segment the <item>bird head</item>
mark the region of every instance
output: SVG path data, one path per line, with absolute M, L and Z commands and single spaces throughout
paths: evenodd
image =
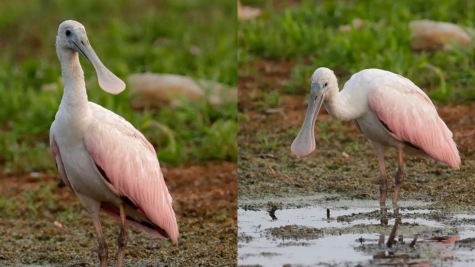
M 325 99 L 325 94 L 332 88 L 339 88 L 334 86 L 337 82 L 336 77 L 331 69 L 321 67 L 317 69 L 313 74 L 310 81 L 311 91 L 306 114 L 304 122 L 297 136 L 292 143 L 291 148 L 292 153 L 299 157 L 304 157 L 310 154 L 316 147 L 316 143 L 314 135 L 314 127 L 318 113 Z
M 105 91 L 112 94 L 117 94 L 121 92 L 125 89 L 125 83 L 104 66 L 96 54 L 89 42 L 84 26 L 79 22 L 71 20 L 63 21 L 59 26 L 56 40 L 57 54 L 61 61 L 70 59 L 63 59 L 65 54 L 66 55 L 77 52 L 89 61 L 94 67 L 97 74 L 100 87 Z
M 325 94 L 332 86 L 336 81 L 336 76 L 335 76 L 333 71 L 327 68 L 322 67 L 317 69 L 316 69 L 312 76 L 310 80 L 311 91 L 310 92 L 311 97 L 315 98 L 324 96 Z

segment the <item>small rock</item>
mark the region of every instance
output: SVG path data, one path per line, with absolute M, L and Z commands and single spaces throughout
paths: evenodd
M 284 115 L 283 109 L 281 108 L 268 108 L 270 109 L 266 109 L 264 112 L 267 114 L 280 114 Z
M 44 84 L 41 86 L 41 90 L 47 92 L 51 92 L 58 91 L 58 84 L 56 83 L 47 83 L 49 84 Z
M 363 20 L 359 19 L 360 18 L 356 18 L 352 21 L 351 25 L 343 25 L 339 26 L 339 31 L 342 32 L 350 32 L 352 28 L 357 29 L 361 29 L 364 25 L 364 24 Z
M 197 46 L 193 45 L 189 47 L 189 51 L 191 54 L 196 56 L 201 54 L 201 49 Z
M 233 102 L 237 102 L 238 93 L 236 88 L 231 88 L 223 84 L 217 82 L 205 80 L 196 80 L 197 84 L 206 92 L 208 92 L 208 100 L 210 104 L 216 105 L 220 105 L 226 103 Z
M 183 76 L 170 74 L 165 74 L 143 73 L 141 74 L 133 74 L 128 77 L 128 82 L 130 86 L 130 92 L 136 97 L 132 100 L 131 104 L 134 109 L 139 109 L 151 107 L 160 107 L 165 104 L 174 106 L 178 104 L 181 97 L 194 101 L 203 99 L 204 95 L 203 91 L 191 78 Z
M 262 13 L 262 11 L 258 8 L 251 7 L 247 6 L 243 6 L 238 0 L 238 20 L 242 21 L 249 20 L 259 17 Z
M 60 222 L 56 221 L 54 221 L 54 226 L 61 229 L 63 228 L 63 226 Z
M 41 176 L 41 173 L 39 172 L 31 172 L 30 175 L 30 177 L 35 178 L 37 178 Z
M 131 74 L 128 78 L 128 83 L 130 87 L 130 93 L 134 96 L 131 102 L 131 106 L 135 109 L 154 108 L 159 108 L 165 105 L 174 106 L 181 104 L 181 100 L 186 99 L 190 101 L 200 101 L 207 100 L 214 105 L 218 105 L 234 101 L 237 101 L 237 89 L 212 81 L 200 80 L 195 81 L 189 77 L 179 75 L 171 74 L 141 73 Z
M 462 46 L 469 46 L 472 42 L 470 35 L 467 33 L 471 31 L 470 29 L 464 29 L 458 25 L 450 23 L 427 20 L 416 20 L 409 23 L 409 27 L 411 31 L 411 48 L 416 51 L 423 50 L 432 50 L 441 49 L 446 50 L 451 48 L 451 43 L 455 43 Z

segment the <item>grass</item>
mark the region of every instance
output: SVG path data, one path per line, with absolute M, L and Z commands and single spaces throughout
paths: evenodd
M 270 92 L 265 92 L 263 97 L 264 99 L 264 103 L 268 104 L 269 106 L 269 108 L 276 108 L 279 106 L 280 98 L 280 93 L 277 91 L 268 91 Z
M 45 84 L 60 83 L 60 65 L 55 53 L 55 38 L 58 25 L 66 19 L 79 20 L 86 28 L 89 39 L 97 54 L 109 69 L 125 81 L 128 74 L 140 72 L 175 73 L 199 79 L 213 80 L 232 86 L 237 86 L 236 45 L 235 24 L 228 21 L 236 21 L 236 2 L 229 1 L 197 0 L 160 1 L 157 5 L 145 0 L 133 1 L 61 1 L 53 0 L 40 2 L 28 0 L 21 3 L 17 1 L 4 1 L 0 10 L 0 32 L 2 37 L 0 59 L 0 165 L 13 172 L 21 172 L 54 169 L 54 163 L 50 155 L 48 140 L 49 129 L 61 100 L 62 90 L 45 91 L 40 88 Z M 162 165 L 188 164 L 211 160 L 224 161 L 236 161 L 237 149 L 236 137 L 237 127 L 236 102 L 214 107 L 208 103 L 189 103 L 177 108 L 164 108 L 158 111 L 147 110 L 143 112 L 134 111 L 130 108 L 128 91 L 117 96 L 109 95 L 98 88 L 96 73 L 90 64 L 81 59 L 86 79 L 89 99 L 121 115 L 141 131 L 156 148 Z
M 259 132 L 260 140 L 260 143 L 262 151 L 273 151 L 277 149 L 279 145 L 278 139 L 269 137 L 265 132 Z
M 372 1 L 370 5 L 366 2 L 342 0 L 328 1 L 314 1 L 304 0 L 297 6 L 277 10 L 273 8 L 275 1 L 250 1 L 243 1 L 243 3 L 261 7 L 265 12 L 260 18 L 250 21 L 240 22 L 239 27 L 242 34 L 239 40 L 238 57 L 240 68 L 240 76 L 252 72 L 250 62 L 262 59 L 277 61 L 295 61 L 295 66 L 291 72 L 291 83 L 283 89 L 285 93 L 306 93 L 309 78 L 316 68 L 322 66 L 337 70 L 341 85 L 355 72 L 368 68 L 380 68 L 398 73 L 410 79 L 426 91 L 433 100 L 445 103 L 450 102 L 465 102 L 475 99 L 475 89 L 469 85 L 475 83 L 475 52 L 474 48 L 458 48 L 448 51 L 442 51 L 414 53 L 410 47 L 410 31 L 407 24 L 412 20 L 427 19 L 450 22 L 469 27 L 475 28 L 475 2 L 465 1 L 407 0 L 395 2 L 385 1 Z M 364 27 L 346 32 L 339 31 L 339 25 L 349 25 L 356 18 L 364 20 Z

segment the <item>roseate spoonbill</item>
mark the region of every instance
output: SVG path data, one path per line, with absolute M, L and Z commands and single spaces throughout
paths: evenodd
M 56 39 L 56 51 L 60 62 L 65 85 L 63 96 L 50 131 L 50 146 L 60 175 L 65 184 L 73 190 L 86 207 L 92 218 L 98 238 L 99 247 L 98 252 L 101 267 L 107 266 L 108 253 L 98 213 L 101 209 L 120 222 L 121 230 L 118 239 L 118 256 L 117 265 L 122 266 L 128 237 L 127 232 L 127 224 L 143 230 L 158 238 L 168 238 L 176 245 L 178 237 L 178 228 L 171 198 L 164 180 L 154 148 L 138 130 L 120 116 L 94 103 L 88 101 L 83 72 L 79 59 L 79 53 L 93 65 L 96 70 L 100 87 L 108 93 L 117 94 L 125 89 L 125 84 L 104 66 L 95 53 L 88 40 L 84 26 L 76 21 L 68 20 L 60 24 Z
M 380 203 L 384 207 L 387 193 L 387 175 L 384 158 L 384 154 L 387 147 L 393 147 L 398 149 L 399 161 L 396 177 L 396 185 L 392 203 L 396 204 L 404 178 L 403 161 L 403 152 L 433 159 L 439 162 L 444 162 L 454 169 L 459 169 L 461 161 L 460 156 L 450 130 L 438 115 L 435 107 L 428 96 L 410 80 L 394 73 L 377 69 L 369 69 L 363 70 L 353 75 L 339 93 L 337 79 L 332 70 L 325 68 L 319 68 L 312 74 L 310 96 L 306 116 L 300 131 L 291 146 L 292 153 L 299 157 L 305 157 L 315 149 L 314 126 L 320 108 L 323 102 L 328 112 L 333 118 L 344 121 L 353 120 L 359 129 L 366 137 L 374 148 L 378 158 L 380 173 Z

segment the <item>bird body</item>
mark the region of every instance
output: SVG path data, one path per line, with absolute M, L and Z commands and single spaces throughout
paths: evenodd
M 385 202 L 385 193 L 387 186 L 385 179 L 387 175 L 384 164 L 384 153 L 387 147 L 394 147 L 400 151 L 400 163 L 397 180 L 397 188 L 393 199 L 393 203 L 397 202 L 398 193 L 403 180 L 402 159 L 403 152 L 433 159 L 447 164 L 454 169 L 458 169 L 461 162 L 459 154 L 451 132 L 439 116 L 435 107 L 428 96 L 410 80 L 392 72 L 376 69 L 366 69 L 355 74 L 348 80 L 343 89 L 339 91 L 336 77 L 331 70 L 324 68 L 319 68 L 314 73 L 311 80 L 312 90 L 305 120 L 298 135 L 292 143 L 291 150 L 296 156 L 303 157 L 311 153 L 315 148 L 314 128 L 316 117 L 323 102 L 329 114 L 336 119 L 344 121 L 354 120 L 359 129 L 367 138 L 377 153 L 382 177 L 381 202 Z
M 460 157 L 451 132 L 439 116 L 435 107 L 430 99 L 421 89 L 408 79 L 388 71 L 376 69 L 367 69 L 354 74 L 346 84 L 342 93 L 347 90 L 347 94 L 356 95 L 353 102 L 366 103 L 362 109 L 364 113 L 355 120 L 362 132 L 370 141 L 388 147 L 402 148 L 408 154 L 422 156 L 446 163 L 456 170 L 460 164 Z M 361 88 L 358 93 L 356 88 Z M 357 98 L 367 99 L 365 101 Z
M 65 21 L 59 27 L 57 39 L 57 53 L 61 63 L 65 86 L 62 100 L 50 130 L 50 146 L 61 177 L 67 186 L 71 187 L 85 205 L 92 217 L 99 240 L 99 255 L 102 267 L 107 265 L 107 247 L 103 236 L 98 214 L 101 209 L 121 222 L 121 232 L 119 236 L 119 247 L 118 266 L 122 266 L 127 235 L 126 224 L 141 228 L 156 237 L 167 238 L 176 244 L 178 237 L 178 228 L 172 205 L 172 199 L 166 186 L 154 148 L 138 130 L 120 116 L 92 102 L 88 102 L 83 73 L 79 60 L 78 52 L 93 64 L 97 72 L 101 88 L 110 93 L 119 93 L 125 88 L 125 84 L 105 67 L 96 56 L 90 45 L 82 25 L 74 21 Z
M 122 200 L 119 196 L 124 196 L 141 205 L 153 205 L 150 214 L 163 213 L 161 217 L 175 217 L 171 206 L 172 200 L 164 182 L 156 156 L 155 151 L 142 134 L 135 129 L 131 124 L 116 114 L 92 102 L 87 102 L 88 107 L 83 117 L 75 119 L 71 115 L 72 108 L 60 109 L 50 131 L 59 138 L 55 138 L 56 145 L 62 148 L 61 158 L 65 172 L 65 183 L 69 184 L 76 193 L 94 200 L 100 203 L 107 203 L 118 208 Z M 150 222 L 148 218 L 127 205 L 126 213 L 138 222 Z M 173 220 L 163 223 L 157 223 L 161 219 L 156 219 L 157 224 L 169 230 L 171 239 L 176 242 L 177 229 L 173 229 Z M 96 165 L 101 166 L 110 182 L 106 180 Z M 142 210 L 148 210 L 150 207 L 141 207 Z M 143 195 L 151 199 L 140 199 Z M 152 232 L 154 236 L 160 237 L 160 235 Z M 137 169 L 136 165 L 142 167 Z

